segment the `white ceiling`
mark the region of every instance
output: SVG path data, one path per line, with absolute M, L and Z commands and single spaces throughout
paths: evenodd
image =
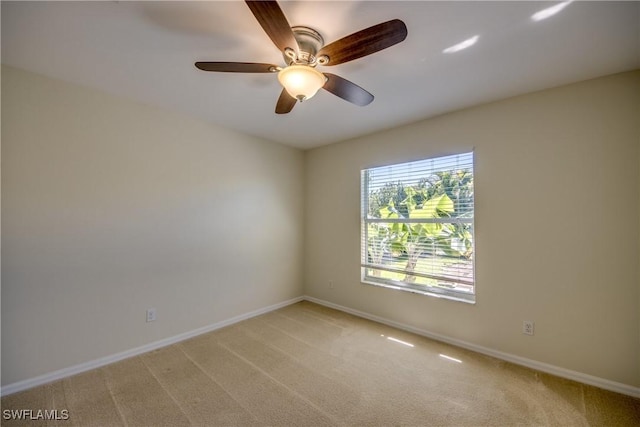
M 360 108 L 324 91 L 296 107 L 289 115 L 275 115 L 274 108 L 281 89 L 274 74 L 237 74 L 204 72 L 194 68 L 194 61 L 266 62 L 283 65 L 282 56 L 242 1 L 182 2 L 12 2 L 2 1 L 2 63 L 180 112 L 246 133 L 304 149 L 340 141 L 486 102 L 600 76 L 640 68 L 640 2 L 573 2 L 557 15 L 538 23 L 530 19 L 532 14 L 557 3 L 549 2 L 480 2 L 284 1 L 279 4 L 291 24 L 310 26 L 322 33 L 326 43 L 392 18 L 402 19 L 409 29 L 406 41 L 370 56 L 333 67 L 318 67 L 353 81 L 375 95 L 374 103 Z M 443 49 L 479 34 L 477 45 L 457 53 L 444 54 Z

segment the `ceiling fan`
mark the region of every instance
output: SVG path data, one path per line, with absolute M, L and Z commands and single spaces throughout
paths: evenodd
M 390 47 L 404 40 L 407 35 L 406 25 L 400 20 L 396 19 L 378 24 L 352 34 L 326 45 L 321 35 L 314 29 L 303 26 L 290 26 L 284 14 L 276 1 L 255 1 L 245 0 L 248 7 L 277 48 L 282 51 L 286 67 L 281 67 L 273 64 L 240 62 L 196 62 L 194 66 L 203 71 L 252 73 L 278 73 L 278 79 L 283 88 L 275 108 L 276 114 L 285 114 L 290 112 L 298 101 L 309 99 L 321 88 L 347 101 L 359 106 L 365 106 L 373 101 L 374 96 L 361 87 L 350 81 L 331 73 L 320 73 L 315 66 L 333 66 L 360 58 Z

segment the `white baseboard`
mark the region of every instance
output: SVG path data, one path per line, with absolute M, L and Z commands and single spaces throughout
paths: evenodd
M 122 352 L 59 370 L 29 379 L 10 384 L 1 388 L 0 395 L 4 396 L 61 379 L 73 375 L 97 368 L 160 348 L 209 332 L 228 326 L 253 317 L 305 300 L 403 330 L 493 357 L 516 364 L 554 375 L 630 396 L 640 398 L 640 388 L 574 371 L 488 348 L 424 330 L 378 316 L 309 296 L 295 298 L 247 313 L 210 325 Z
M 640 388 L 571 370 L 540 362 L 530 359 L 499 351 L 439 334 L 434 333 L 381 317 L 323 300 L 309 296 L 304 296 L 305 300 L 370 320 L 423 336 L 432 339 L 470 350 L 516 364 L 557 376 L 604 389 L 638 398 L 640 398 Z
M 203 327 L 154 342 L 122 352 L 51 372 L 40 376 L 3 386 L 0 391 L 0 396 L 4 396 L 68 377 L 77 374 L 151 351 L 209 332 L 228 326 L 253 317 L 302 301 L 304 297 L 298 297 L 240 315 Z

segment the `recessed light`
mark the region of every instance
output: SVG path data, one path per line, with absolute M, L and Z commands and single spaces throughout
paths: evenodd
M 537 12 L 532 15 L 531 18 L 534 21 L 540 21 L 548 18 L 560 12 L 574 0 L 569 0 L 544 9 Z
M 479 38 L 479 37 L 480 36 L 476 35 L 472 37 L 454 45 L 443 50 L 442 52 L 445 53 L 453 53 L 467 48 L 475 44 Z

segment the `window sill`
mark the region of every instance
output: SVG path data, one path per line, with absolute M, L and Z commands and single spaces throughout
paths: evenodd
M 426 290 L 422 290 L 409 287 L 386 282 L 384 283 L 380 282 L 376 282 L 364 279 L 361 279 L 361 283 L 374 286 L 380 287 L 412 293 L 422 295 L 443 299 L 475 305 L 475 295 L 471 295 L 467 298 L 453 295 Z

